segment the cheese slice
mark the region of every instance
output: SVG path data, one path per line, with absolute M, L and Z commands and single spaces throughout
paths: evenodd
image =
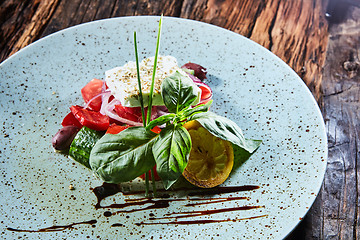
M 140 105 L 136 63 L 131 61 L 122 66 L 114 68 L 105 72 L 105 81 L 113 96 L 120 101 L 123 106 L 128 107 L 139 107 Z M 158 56 L 157 67 L 154 84 L 152 106 L 160 106 L 164 105 L 161 95 L 161 85 L 163 80 L 177 71 L 188 77 L 188 75 L 178 66 L 176 58 L 172 56 Z M 147 106 L 150 93 L 152 79 L 154 60 L 154 56 L 141 61 L 139 65 L 140 71 L 140 75 L 144 105 Z M 194 103 L 194 105 L 198 104 L 200 100 L 201 90 L 198 88 L 198 98 Z

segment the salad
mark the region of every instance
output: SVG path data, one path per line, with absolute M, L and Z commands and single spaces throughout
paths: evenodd
M 214 187 L 224 182 L 232 170 L 234 162 L 234 156 L 233 145 L 251 154 L 260 146 L 261 141 L 246 139 L 241 130 L 233 121 L 209 111 L 212 101 L 212 90 L 205 82 L 207 73 L 205 68 L 200 65 L 190 62 L 179 67 L 176 58 L 172 56 L 162 56 L 158 55 L 161 30 L 162 17 L 160 19 L 155 57 L 146 58 L 139 63 L 137 49 L 136 32 L 134 32 L 134 43 L 136 62 L 130 61 L 124 65 L 106 71 L 104 80 L 93 79 L 80 90 L 85 104 L 70 106 L 70 113 L 65 116 L 62 122 L 62 127 L 55 135 L 52 140 L 54 149 L 67 154 L 73 159 L 88 168 L 99 178 L 108 183 L 118 183 L 130 181 L 140 176 L 145 180 L 147 196 L 149 189 L 149 180 L 152 179 L 154 196 L 156 192 L 155 181 L 160 179 L 167 190 L 182 176 L 195 186 L 207 188 Z

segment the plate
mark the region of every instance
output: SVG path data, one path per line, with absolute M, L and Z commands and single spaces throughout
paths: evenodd
M 164 17 L 160 54 L 176 56 L 180 65 L 189 61 L 204 65 L 208 71 L 208 83 L 214 91 L 214 103 L 211 110 L 235 121 L 244 131 L 246 138 L 263 139 L 263 144 L 254 155 L 235 170 L 223 186 L 238 186 L 230 191 L 203 195 L 199 192 L 191 194 L 184 190 L 169 192 L 169 196 L 161 201 L 136 204 L 128 204 L 130 200 L 141 202 L 142 194 L 125 195 L 118 193 L 103 200 L 99 209 L 95 208 L 97 200 L 92 190 L 102 184 L 91 172 L 66 157 L 53 151 L 50 142 L 71 105 L 82 103 L 80 90 L 91 78 L 103 78 L 105 71 L 134 59 L 133 32 L 137 31 L 140 58 L 154 56 L 159 16 L 144 16 L 109 19 L 83 24 L 55 33 L 28 46 L 4 61 L 0 66 L 1 92 L 0 104 L 3 112 L 0 117 L 2 125 L 0 175 L 0 196 L 1 234 L 4 238 L 49 239 L 137 239 L 141 238 L 150 239 L 281 239 L 288 235 L 304 216 L 314 201 L 322 183 L 327 159 L 327 141 L 322 116 L 316 103 L 310 92 L 295 72 L 277 57 L 261 46 L 233 32 L 211 25 L 195 21 L 168 17 Z M 137 191 L 144 186 L 140 181 L 133 181 L 122 186 L 123 190 Z M 69 190 L 69 184 L 74 186 L 75 190 Z

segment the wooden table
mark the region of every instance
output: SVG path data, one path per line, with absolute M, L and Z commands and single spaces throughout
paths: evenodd
M 359 183 L 360 177 L 359 165 L 360 161 L 360 59 L 360 2 L 356 0 L 305 0 L 301 1 L 283 0 L 161 0 L 105 0 L 1 0 L 0 5 L 0 62 L 22 48 L 40 38 L 62 29 L 85 22 L 112 17 L 139 15 L 161 15 L 194 19 L 223 27 L 245 36 L 259 43 L 270 50 L 292 67 L 305 82 L 318 102 L 326 123 L 329 147 L 328 167 L 323 185 L 314 204 L 303 221 L 287 239 L 360 239 Z

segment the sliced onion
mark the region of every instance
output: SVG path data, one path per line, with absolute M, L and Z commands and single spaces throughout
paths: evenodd
M 105 109 L 108 105 L 109 104 L 109 100 L 112 95 L 110 91 L 106 91 L 102 96 L 102 104 L 100 109 L 100 113 L 105 115 Z
M 193 75 L 189 73 L 187 73 L 190 78 L 196 83 L 202 83 L 202 81 L 200 79 Z
M 156 106 L 156 109 L 159 117 L 165 115 L 169 114 L 169 112 L 167 108 L 165 107 L 167 106 Z
M 103 101 L 103 95 L 107 94 L 109 92 L 102 92 L 98 94 L 92 98 L 85 104 L 84 108 L 88 108 L 91 102 L 95 100 L 97 98 L 101 96 Z
M 121 104 L 119 100 L 115 99 L 113 99 L 110 103 L 109 102 L 105 108 L 104 106 L 104 111 L 105 115 L 106 115 L 111 118 L 120 122 L 133 126 L 141 126 L 144 124 L 141 122 L 137 122 L 126 119 L 121 117 L 114 111 L 115 105 Z

